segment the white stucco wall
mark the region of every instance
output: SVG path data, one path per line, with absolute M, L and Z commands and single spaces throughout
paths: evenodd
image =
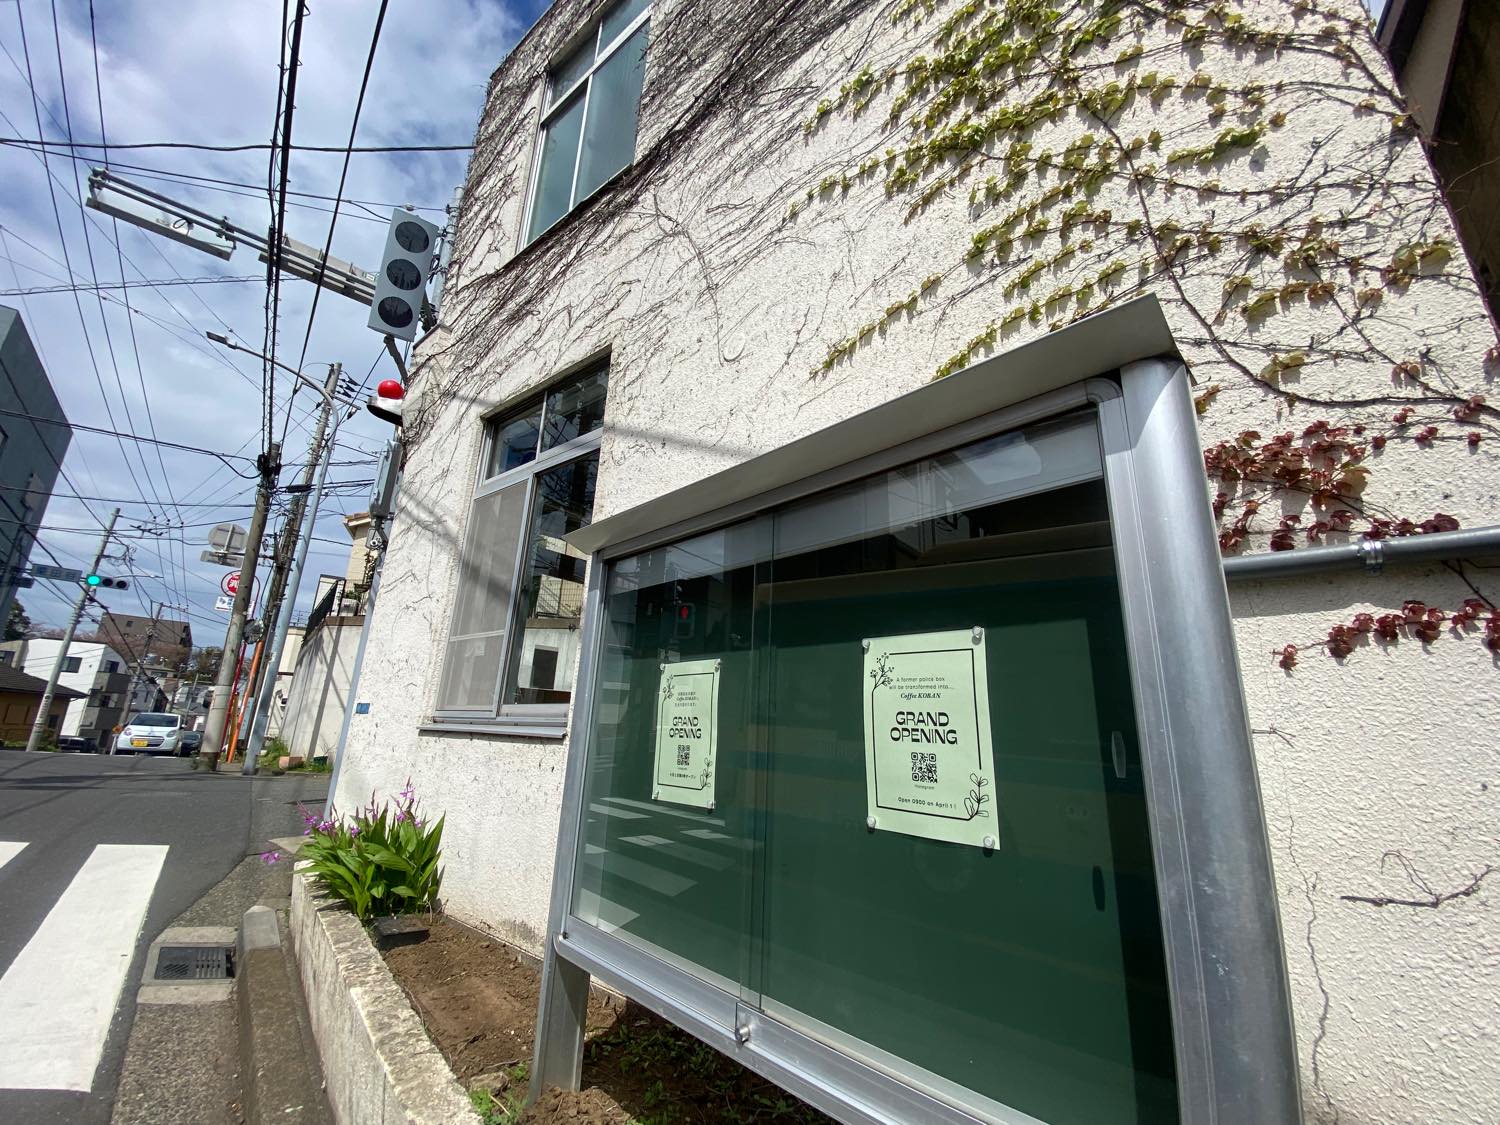
M 346 706 L 363 618 L 331 618 L 302 638 L 293 675 L 289 679 L 279 678 L 278 686 L 288 692 L 277 734 L 287 745 L 292 755 L 311 758 L 328 756 L 336 746 Z
M 441 328 L 421 343 L 412 397 L 425 427 L 407 462 L 359 694 L 371 711 L 354 719 L 336 802 L 346 807 L 412 782 L 429 811 L 447 814 L 445 904 L 455 915 L 537 950 L 545 924 L 565 749 L 556 741 L 417 732 L 431 715 L 484 416 L 607 348 L 612 372 L 595 517 L 616 512 L 923 385 L 936 368 L 1018 302 L 1002 288 L 1027 257 L 971 270 L 964 257 L 976 223 L 966 180 L 906 222 L 907 196 L 889 200 L 877 178 L 805 200 L 805 190 L 888 145 L 882 109 L 852 119 L 837 113 L 804 138 L 801 124 L 867 61 L 877 72 L 929 47 L 931 26 L 893 25 L 881 6 L 804 52 L 776 84 L 800 92 L 777 111 L 785 132 L 761 149 L 736 130 L 766 116 L 740 112 L 674 173 L 671 158 L 629 209 L 590 242 L 587 254 L 525 299 L 525 317 L 498 333 L 491 301 L 512 272 L 538 268 L 535 253 L 513 261 L 535 126 L 505 98 L 519 85 L 536 105 L 545 63 L 589 7 L 564 1 L 548 15 L 501 69 L 480 137 L 510 141 L 475 158 Z M 1273 651 L 1322 639 L 1331 624 L 1418 598 L 1451 610 L 1472 592 L 1453 572 L 1440 567 L 1235 585 L 1232 602 L 1278 884 L 1281 910 L 1309 1121 L 1500 1121 L 1500 972 L 1493 884 L 1433 907 L 1375 906 L 1341 897 L 1416 899 L 1460 890 L 1499 858 L 1496 662 L 1475 633 L 1360 647 L 1344 662 L 1310 648 L 1290 673 L 1277 666 Z M 1432 175 L 1418 143 L 1357 103 L 1367 95 L 1389 105 L 1390 72 L 1361 27 L 1358 0 L 1317 0 L 1304 12 L 1278 0 L 1229 4 L 1252 25 L 1312 34 L 1327 20 L 1353 54 L 1183 48 L 1180 27 L 1147 31 L 1142 66 L 1187 80 L 1199 69 L 1237 87 L 1261 82 L 1288 115 L 1262 145 L 1215 166 L 1212 193 L 1106 182 L 1093 204 L 1124 216 L 1145 205 L 1153 228 L 1306 224 L 1311 191 L 1267 200 L 1266 185 L 1300 182 L 1309 166 L 1361 169 L 1381 203 L 1370 222 L 1339 232 L 1346 252 L 1384 263 L 1405 243 L 1454 236 L 1445 211 L 1430 206 Z M 1204 446 L 1252 428 L 1268 435 L 1325 417 L 1378 429 L 1390 424 L 1393 364 L 1420 356 L 1429 379 L 1462 395 L 1483 393 L 1494 332 L 1459 254 L 1440 279 L 1419 278 L 1348 329 L 1340 318 L 1353 296 L 1341 289 L 1331 306 L 1292 300 L 1267 326 L 1248 325 L 1231 306 L 1215 326 L 1227 277 L 1245 267 L 1218 254 L 1140 285 L 1158 294 L 1199 386 L 1219 388 L 1200 423 Z M 1473 449 L 1458 436 L 1426 448 L 1398 439 L 1375 457 L 1365 503 L 1421 520 L 1439 510 L 1472 527 L 1494 522 L 1500 473 L 1488 439 Z M 1209 142 L 1238 117 L 1207 119 L 1202 104 L 1175 99 L 1131 105 L 1121 133 L 1163 131 L 1172 145 Z M 823 373 L 827 351 L 935 272 L 944 280 L 924 299 Z M 1322 404 L 1288 402 L 1252 376 L 1296 339 L 1325 341 L 1288 383 Z M 648 152 L 693 91 L 657 87 L 650 71 L 638 154 Z M 1053 313 L 1003 329 L 972 358 L 1004 350 L 1048 330 Z M 1035 148 L 1066 144 L 1080 129 L 1073 121 L 1039 128 Z M 1057 265 L 1041 289 L 1088 276 L 1082 263 Z M 1338 104 L 1303 95 L 1319 83 L 1341 90 Z M 1274 263 L 1250 267 L 1258 285 L 1274 284 Z M 666 26 L 678 5 L 658 0 L 652 20 Z M 1271 519 L 1260 519 L 1249 549 L 1264 549 Z M 1027 254 L 1057 249 L 1056 224 Z M 1342 204 L 1358 211 L 1368 200 L 1352 189 Z

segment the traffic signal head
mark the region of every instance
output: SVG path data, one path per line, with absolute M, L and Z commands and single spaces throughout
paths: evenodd
M 384 334 L 410 341 L 415 337 L 428 278 L 436 249 L 440 228 L 411 212 L 398 208 L 393 211 L 385 249 L 376 278 L 369 327 Z
M 122 578 L 108 577 L 90 573 L 84 579 L 84 584 L 91 589 L 99 588 L 128 589 L 128 581 Z

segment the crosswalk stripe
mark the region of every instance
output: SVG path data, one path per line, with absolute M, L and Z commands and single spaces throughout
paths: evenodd
M 0 869 L 28 845 L 24 842 L 0 841 Z
M 97 846 L 0 981 L 0 1088 L 89 1091 L 157 878 L 169 849 L 164 845 L 105 845 Z

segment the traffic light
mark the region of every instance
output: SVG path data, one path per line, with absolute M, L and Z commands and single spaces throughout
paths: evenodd
M 411 212 L 398 208 L 393 211 L 385 248 L 376 278 L 369 327 L 378 332 L 409 341 L 414 340 L 440 228 Z
M 103 588 L 116 589 L 128 589 L 128 581 L 122 578 L 110 577 L 90 573 L 84 577 L 84 584 L 91 589 Z
M 674 625 L 674 639 L 686 639 L 693 636 L 695 625 L 695 608 L 693 604 L 685 602 L 676 606 Z

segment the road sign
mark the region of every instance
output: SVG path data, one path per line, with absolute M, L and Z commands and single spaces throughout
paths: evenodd
M 200 560 L 204 562 L 231 568 L 237 571 L 243 568 L 244 560 L 244 554 L 209 550 L 200 552 Z
M 240 575 L 240 573 L 235 571 L 229 571 L 221 580 L 221 589 L 225 595 L 233 596 L 237 593 Z
M 206 222 L 193 220 L 164 208 L 149 200 L 134 197 L 104 183 L 96 170 L 90 179 L 90 193 L 86 202 L 87 206 L 227 260 L 235 248 L 235 241 L 222 230 L 216 230 Z
M 214 607 L 216 611 L 223 612 L 232 612 L 234 599 L 231 596 L 221 595 L 216 600 Z
M 77 582 L 82 580 L 84 574 L 79 570 L 65 567 L 40 564 L 31 564 L 32 577 L 62 582 Z
M 212 529 L 208 537 L 208 545 L 213 552 L 232 554 L 243 554 L 247 535 L 245 528 L 232 523 L 220 523 Z

